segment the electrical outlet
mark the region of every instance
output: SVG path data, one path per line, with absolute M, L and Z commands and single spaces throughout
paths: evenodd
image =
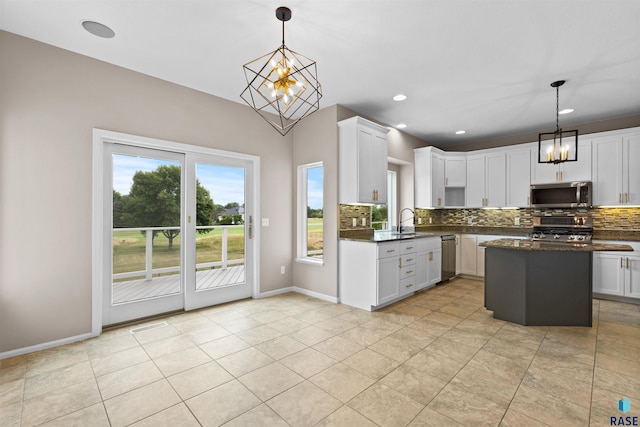
M 429 220 L 429 224 L 432 224 L 432 219 L 430 216 Z
M 514 225 L 519 226 L 520 224 L 520 219 L 519 217 L 515 217 L 514 220 Z
M 262 218 L 261 223 L 263 227 L 268 227 L 269 225 L 269 218 Z
M 357 226 L 357 220 L 358 219 L 354 218 L 352 220 L 352 226 L 355 227 Z
M 362 218 L 361 221 L 362 226 L 366 226 L 367 224 L 366 218 Z
M 285 274 L 285 266 L 281 266 L 280 268 L 280 272 L 281 274 Z
M 420 217 L 418 217 L 418 224 L 421 225 L 422 223 L 422 218 Z
M 468 225 L 472 225 L 472 218 L 469 218 L 467 219 Z

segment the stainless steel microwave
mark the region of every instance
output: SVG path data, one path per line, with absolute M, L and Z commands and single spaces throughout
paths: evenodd
M 531 206 L 537 208 L 567 208 L 592 207 L 592 182 L 588 181 L 582 181 L 580 182 L 568 182 L 548 184 L 538 184 L 530 186 L 530 198 Z

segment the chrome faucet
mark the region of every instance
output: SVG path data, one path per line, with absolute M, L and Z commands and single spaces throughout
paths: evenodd
M 409 208 L 403 208 L 400 212 L 398 216 L 397 228 L 397 232 L 400 234 L 402 234 L 402 216 L 403 212 L 407 210 L 411 212 L 412 214 L 412 218 L 415 218 L 415 215 L 413 210 Z

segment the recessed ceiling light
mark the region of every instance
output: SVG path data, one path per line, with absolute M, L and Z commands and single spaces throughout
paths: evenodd
M 568 108 L 566 109 L 561 110 L 557 113 L 560 114 L 568 114 L 574 112 L 574 109 Z
M 94 35 L 103 38 L 112 38 L 115 36 L 115 32 L 112 29 L 101 23 L 89 20 L 86 20 L 81 23 L 85 30 Z
M 403 129 L 407 127 L 407 124 L 403 123 L 401 123 L 397 125 L 396 128 L 401 129 Z
M 395 101 L 403 101 L 407 99 L 407 96 L 403 94 L 399 94 L 393 97 L 394 102 Z
M 455 134 L 460 135 L 464 134 L 467 132 L 464 130 L 459 130 L 455 132 Z

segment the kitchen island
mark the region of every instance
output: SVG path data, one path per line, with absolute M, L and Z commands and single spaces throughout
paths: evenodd
M 494 312 L 494 318 L 524 325 L 549 326 L 592 326 L 592 255 L 594 251 L 633 251 L 632 246 L 617 244 L 555 243 L 541 242 L 522 239 L 500 239 L 481 243 L 485 248 L 485 307 Z

